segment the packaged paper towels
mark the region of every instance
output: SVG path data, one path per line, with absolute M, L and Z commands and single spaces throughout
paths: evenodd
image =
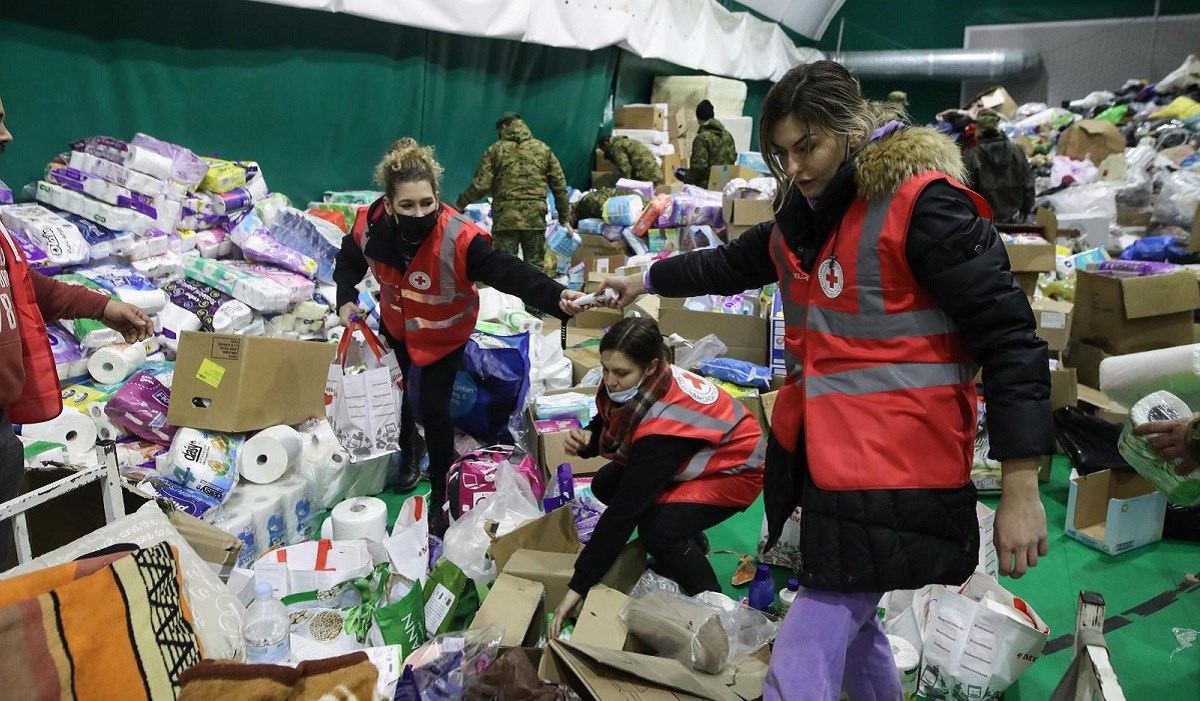
M 145 347 L 142 343 L 112 345 L 99 349 L 92 355 L 87 364 L 88 372 L 99 383 L 105 385 L 114 385 L 122 382 L 131 376 L 146 360 L 147 355 Z
M 1135 436 L 1132 432 L 1133 428 L 1147 422 L 1189 419 L 1194 415 L 1187 404 L 1169 392 L 1159 391 L 1149 395 L 1134 404 L 1130 411 L 1130 417 L 1122 431 L 1118 441 L 1118 449 L 1127 462 L 1141 475 L 1149 481 L 1173 503 L 1182 506 L 1192 506 L 1200 503 L 1200 469 L 1185 476 L 1176 475 L 1175 468 L 1181 463 L 1178 458 L 1164 460 L 1150 444 L 1148 436 Z
M 128 432 L 122 427 L 117 425 L 109 418 L 105 412 L 107 401 L 97 401 L 88 405 L 87 410 L 88 415 L 92 420 L 97 430 L 97 435 L 100 440 L 117 440 L 128 435 Z
M 239 453 L 239 472 L 244 479 L 257 484 L 269 484 L 279 479 L 291 467 L 297 465 L 303 448 L 302 438 L 298 432 L 289 426 L 278 425 L 263 430 L 248 438 Z
M 182 486 L 195 490 L 211 499 L 217 504 L 221 504 L 237 482 L 237 454 L 243 443 L 243 436 L 181 427 L 176 433 L 170 447 L 170 472 L 163 476 Z
M 92 454 L 97 438 L 97 429 L 91 418 L 78 410 L 64 406 L 61 413 L 55 418 L 45 422 L 22 425 L 22 437 L 28 440 L 45 441 L 65 445 L 71 458 L 76 460 Z
M 310 539 L 313 534 L 313 518 L 315 514 L 308 481 L 299 474 L 292 473 L 270 485 L 278 490 L 284 506 L 284 517 L 286 529 L 286 541 L 289 545 Z
M 286 507 L 282 492 L 274 485 L 261 485 L 242 483 L 235 492 L 238 497 L 234 504 L 235 508 L 242 510 L 249 515 L 254 524 L 255 530 L 264 551 L 286 545 L 287 535 Z
M 1105 358 L 1099 366 L 1100 389 L 1111 399 L 1126 407 L 1131 407 L 1142 398 L 1155 391 L 1167 391 L 1179 398 L 1187 405 L 1200 407 L 1200 344 L 1187 345 Z

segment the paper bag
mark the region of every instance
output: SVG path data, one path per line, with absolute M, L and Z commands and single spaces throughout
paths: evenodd
M 403 380 L 394 352 L 384 350 L 380 339 L 360 320 L 351 322 L 343 334 L 333 361 L 329 367 L 325 392 L 326 416 L 339 442 L 349 454 L 351 462 L 357 463 L 399 451 L 400 412 Z M 361 332 L 367 348 L 351 343 L 356 330 Z
M 391 565 L 392 572 L 402 577 L 410 583 L 417 582 L 424 586 L 427 578 L 429 559 L 429 539 L 427 503 L 426 496 L 416 494 L 405 501 L 393 527 L 391 535 L 384 540 L 383 545 Z
M 1006 689 L 1037 661 L 1049 634 L 1049 627 L 1026 602 L 1013 596 L 991 576 L 977 572 L 960 588 L 934 586 L 923 635 L 923 657 L 920 670 L 919 695 L 931 698 L 964 698 L 999 701 Z

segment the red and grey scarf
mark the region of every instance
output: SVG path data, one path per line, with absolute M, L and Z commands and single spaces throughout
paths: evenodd
M 605 426 L 600 436 L 599 445 L 601 455 L 608 459 L 623 465 L 627 463 L 633 435 L 647 411 L 664 396 L 669 392 L 673 377 L 668 363 L 660 362 L 658 371 L 643 380 L 638 392 L 630 401 L 622 405 L 611 401 L 603 386 L 597 393 L 597 404 L 600 415 L 605 420 Z

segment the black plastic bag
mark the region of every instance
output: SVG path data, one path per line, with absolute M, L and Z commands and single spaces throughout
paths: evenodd
M 1132 471 L 1134 470 L 1120 454 L 1117 447 L 1122 425 L 1110 423 L 1072 406 L 1066 406 L 1054 411 L 1056 438 L 1080 476 L 1108 469 Z
M 1200 542 L 1200 505 L 1187 507 L 1168 503 L 1163 528 L 1163 538 L 1169 539 L 1195 541 Z

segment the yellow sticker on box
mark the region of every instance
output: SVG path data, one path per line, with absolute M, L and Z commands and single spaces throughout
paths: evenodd
M 226 369 L 221 365 L 212 361 L 211 359 L 205 358 L 202 361 L 196 374 L 196 378 L 214 388 L 218 388 L 226 371 Z

